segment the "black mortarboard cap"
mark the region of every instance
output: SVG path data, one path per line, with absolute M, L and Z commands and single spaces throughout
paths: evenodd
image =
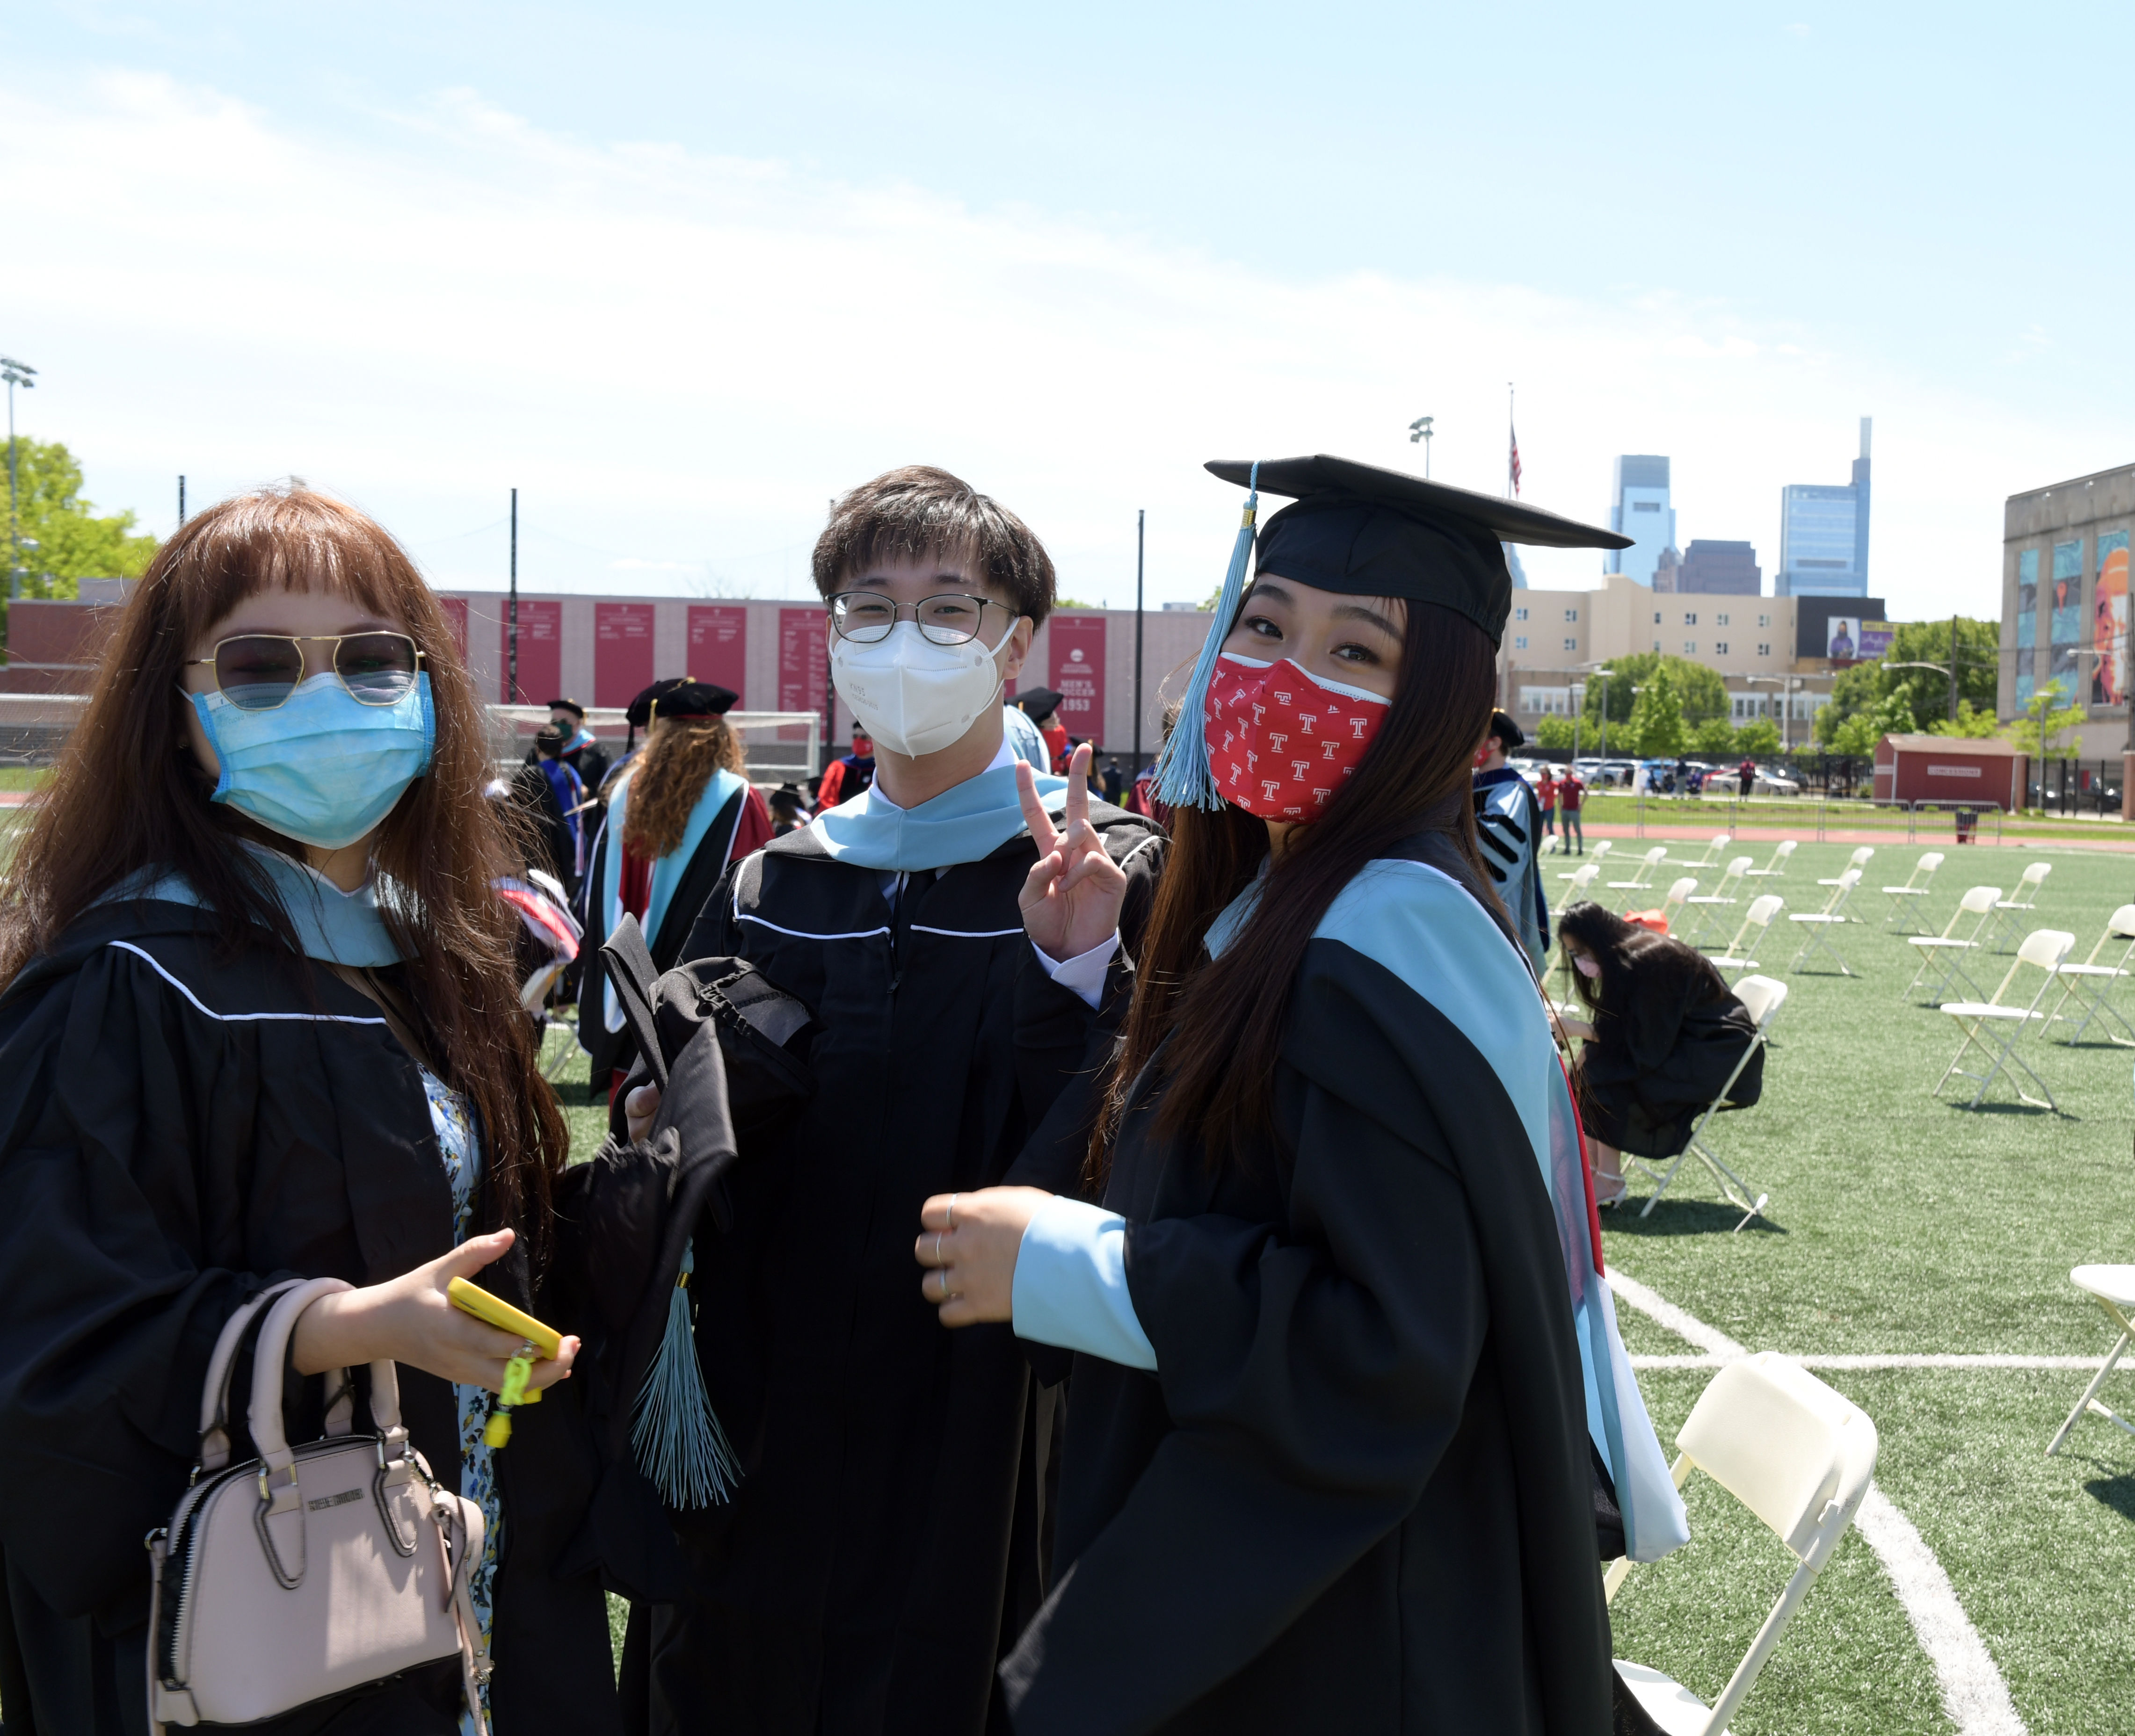
M 1048 689 L 1038 688 L 1020 692 L 1015 696 L 1014 704 L 1034 721 L 1041 720 L 1056 712 L 1064 696 L 1060 692 Z
M 1501 544 L 1617 549 L 1632 546 L 1630 539 L 1526 505 L 1321 453 L 1258 462 L 1257 488 L 1294 500 L 1267 519 L 1259 533 L 1256 569 L 1325 591 L 1425 602 L 1445 607 L 1473 622 L 1497 644 L 1509 612 L 1512 586 Z M 1205 467 L 1212 474 L 1241 486 L 1251 486 L 1252 461 L 1213 461 Z
M 547 704 L 548 708 L 552 711 L 561 709 L 568 710 L 575 715 L 583 722 L 585 713 L 585 708 L 583 704 L 573 699 L 564 697 L 550 699 Z
M 625 715 L 632 729 L 648 728 L 656 717 L 679 718 L 724 715 L 738 700 L 739 695 L 715 684 L 702 683 L 684 678 L 670 678 L 654 683 L 632 699 Z

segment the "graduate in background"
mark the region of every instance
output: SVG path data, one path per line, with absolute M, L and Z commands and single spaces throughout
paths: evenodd
M 856 724 L 851 734 L 852 752 L 832 762 L 822 775 L 817 793 L 818 806 L 827 809 L 864 793 L 872 784 L 875 773 L 874 747 L 865 730 Z
M 1012 704 L 1003 708 L 1005 738 L 1013 753 L 1040 773 L 1053 773 L 1053 752 L 1038 728 L 1019 705 Z
M 1612 548 L 1623 539 L 1522 505 L 1324 457 L 1210 469 L 1300 499 L 1268 522 L 1250 595 L 1246 529 L 1163 770 L 1175 829 L 1121 1044 L 1081 1106 L 1063 1103 L 1047 1125 L 1103 1182 L 1102 1206 L 1019 1187 L 940 1196 L 925 1206 L 915 1251 L 945 1326 L 1009 1319 L 1021 1338 L 1074 1349 L 1050 1596 L 1002 1670 L 1017 1736 L 1108 1736 L 1108 1733 L 1505 1732 L 1601 1736 L 1611 1728 L 1610 1643 L 1599 1564 L 1604 1553 L 1652 1559 L 1684 1540 L 1683 1515 L 1613 1325 L 1573 1105 L 1537 983 L 1478 855 L 1469 773 L 1489 719 L 1510 583 L 1499 539 Z M 1021 899 L 1035 952 L 1086 948 L 1114 921 L 1121 877 L 1072 833 L 1032 814 L 1043 855 Z M 1057 984 L 1026 970 L 1021 1010 L 1039 1028 L 1073 1010 Z M 1619 1502 L 1625 1536 L 1601 1535 L 1607 1496 Z M 1058 1168 L 1038 1140 L 1023 1166 Z
M 584 707 L 574 699 L 562 696 L 549 701 L 550 726 L 561 733 L 564 742 L 558 757 L 579 776 L 588 795 L 596 795 L 600 790 L 611 765 L 611 757 L 584 723 Z
M 1070 735 L 1058 716 L 1058 708 L 1063 696 L 1058 691 L 1039 687 L 1018 694 L 1014 704 L 1036 728 L 1051 757 L 1051 771 L 1057 776 L 1066 776 L 1072 747 Z
M 1537 972 L 1542 969 L 1549 945 L 1548 914 L 1537 857 L 1542 822 L 1534 793 L 1520 773 L 1507 763 L 1508 753 L 1524 745 L 1526 738 L 1515 721 L 1501 709 L 1493 709 L 1484 742 L 1476 753 L 1473 786 L 1478 840 L 1484 864 Z
M 656 968 L 663 972 L 677 962 L 695 916 L 728 866 L 771 839 L 774 824 L 763 798 L 748 781 L 742 744 L 724 718 L 738 695 L 716 685 L 674 677 L 655 684 L 634 698 L 627 713 L 632 731 L 648 730 L 647 742 L 609 785 L 607 820 L 592 853 L 583 905 L 584 953 L 589 959 L 627 912 L 637 918 Z M 626 1045 L 622 1014 L 603 970 L 588 968 L 582 974 L 579 1040 L 593 1057 L 592 1079 L 606 1090 Z
M 994 1668 L 1042 1596 L 1043 1490 L 1054 1411 L 1005 1327 L 946 1338 L 912 1284 L 908 1230 L 928 1195 L 1000 1181 L 1060 1091 L 1096 1061 L 1085 1004 L 1125 979 L 1112 930 L 1083 957 L 1033 960 L 1016 901 L 1039 852 L 1026 828 L 1000 697 L 1053 603 L 1054 567 L 1037 537 L 1001 505 L 942 470 L 915 466 L 876 478 L 840 499 L 813 554 L 836 689 L 876 746 L 875 783 L 738 865 L 705 906 L 687 957 L 740 956 L 814 1011 L 814 1098 L 774 1149 L 741 1151 L 724 1225 L 700 1226 L 695 1242 L 698 1346 L 714 1407 L 746 1460 L 734 1499 L 687 1528 L 706 1595 L 699 1603 L 633 1611 L 622 1667 L 627 1704 L 642 1695 L 659 1736 L 748 1731 L 751 1736 L 976 1736 L 1001 1728 Z M 1124 871 L 1129 942 L 1162 845 L 1146 823 L 1096 806 L 1076 836 Z M 1016 1028 L 1018 979 L 1057 969 L 1072 1013 L 1049 1032 Z M 1068 786 L 1048 776 L 1031 800 L 1059 808 Z M 1069 1186 L 1082 1158 L 1076 1150 L 1048 1185 Z M 651 1114 L 637 1090 L 627 1112 Z

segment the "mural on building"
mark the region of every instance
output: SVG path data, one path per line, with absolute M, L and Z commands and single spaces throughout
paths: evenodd
M 2128 701 L 2128 586 L 2129 534 L 2126 529 L 2099 534 L 2096 542 L 2097 574 L 2094 588 L 2094 658 L 2090 703 L 2096 706 L 2120 706 Z
M 2057 684 L 2064 699 L 2072 699 L 2078 691 L 2078 653 L 2084 637 L 2081 600 L 2083 543 L 2080 539 L 2054 544 L 2050 624 L 2050 679 Z
M 2016 607 L 2016 644 L 2019 655 L 2016 660 L 2015 686 L 2015 707 L 2020 713 L 2028 707 L 2036 687 L 2035 669 L 2039 583 L 2039 554 L 2036 549 L 2021 550 L 2019 554 Z

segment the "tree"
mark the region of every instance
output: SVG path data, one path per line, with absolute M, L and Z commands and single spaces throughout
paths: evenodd
M 1817 736 L 1829 752 L 1854 757 L 1870 757 L 1884 735 L 1915 733 L 1912 713 L 1902 694 L 1894 694 L 1841 720 L 1835 728 L 1827 728 L 1821 715 L 1817 721 Z
M 1590 727 L 1600 725 L 1605 689 L 1608 721 L 1613 725 L 1629 723 L 1634 708 L 1634 689 L 1647 684 L 1657 670 L 1668 670 L 1683 720 L 1693 725 L 1731 714 L 1731 703 L 1721 675 L 1705 665 L 1668 654 L 1639 653 L 1610 660 L 1610 675 L 1605 684 L 1590 676 L 1586 682 L 1584 713 Z
M 1949 679 L 1939 670 L 1952 667 L 1952 621 L 1947 619 L 1899 625 L 1886 657 L 1846 669 L 1834 679 L 1831 704 L 1818 715 L 1817 739 L 1831 746 L 1836 732 L 1855 714 L 1895 699 L 1902 702 L 1902 710 L 1886 709 L 1882 714 L 1899 734 L 1929 733 L 1949 722 Z M 1992 713 L 1997 700 L 2000 624 L 1962 617 L 1955 618 L 1958 704 Z M 1939 669 L 1895 667 L 1905 664 L 1934 664 Z
M 2013 721 L 2007 727 L 2007 737 L 2041 763 L 2036 768 L 2043 780 L 2042 762 L 2084 721 L 2084 708 L 2079 704 L 2061 707 L 2055 704 L 2064 692 L 2061 682 L 2054 679 L 2036 691 L 2022 718 Z
M 99 516 L 92 503 L 80 496 L 83 478 L 80 466 L 64 444 L 18 438 L 17 475 L 20 494 L 17 527 L 24 544 L 20 562 L 26 573 L 26 594 L 45 597 L 78 596 L 78 581 L 85 577 L 138 577 L 158 546 L 153 535 L 133 534 L 134 515 L 131 511 Z M 6 495 L 9 483 L 0 469 L 0 496 Z
M 1682 752 L 1686 737 L 1684 709 L 1670 670 L 1664 661 L 1659 662 L 1639 686 L 1628 720 L 1629 735 L 1638 744 L 1639 752 L 1646 757 L 1668 757 Z
M 1712 718 L 1700 723 L 1692 733 L 1691 743 L 1693 751 L 1702 756 L 1724 758 L 1736 752 L 1736 730 L 1726 718 Z
M 2000 727 L 1994 708 L 1990 704 L 1984 709 L 1976 708 L 1969 699 L 1960 699 L 1959 717 L 1953 722 L 1946 718 L 1933 723 L 1929 733 L 1939 736 L 1969 738 L 1989 738 L 1998 734 Z
M 1539 718 L 1534 738 L 1538 747 L 1551 750 L 1570 749 L 1575 746 L 1575 725 L 1570 718 L 1548 714 Z
M 1779 725 L 1770 718 L 1760 717 L 1745 724 L 1736 733 L 1736 752 L 1753 757 L 1774 756 L 1781 750 L 1782 740 Z

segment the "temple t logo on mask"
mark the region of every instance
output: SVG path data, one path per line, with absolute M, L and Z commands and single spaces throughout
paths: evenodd
M 1210 687 L 1202 729 L 1218 789 L 1227 800 L 1263 818 L 1304 822 L 1319 818 L 1333 795 L 1360 763 L 1387 712 L 1387 701 L 1364 689 L 1321 680 L 1290 659 L 1272 665 L 1231 654 L 1220 655 Z M 1262 751 L 1291 768 L 1292 778 L 1276 781 L 1253 775 Z M 1289 742 L 1307 737 L 1324 749 L 1319 757 L 1290 758 L 1284 752 Z
M 282 836 L 321 848 L 338 849 L 356 842 L 385 819 L 409 786 L 430 767 L 434 739 L 434 717 L 428 675 L 422 672 L 402 699 L 390 706 L 366 705 L 352 698 L 336 674 L 327 671 L 300 682 L 281 706 L 264 711 L 236 708 L 220 691 L 188 694 L 221 768 L 211 800 L 225 802 Z

